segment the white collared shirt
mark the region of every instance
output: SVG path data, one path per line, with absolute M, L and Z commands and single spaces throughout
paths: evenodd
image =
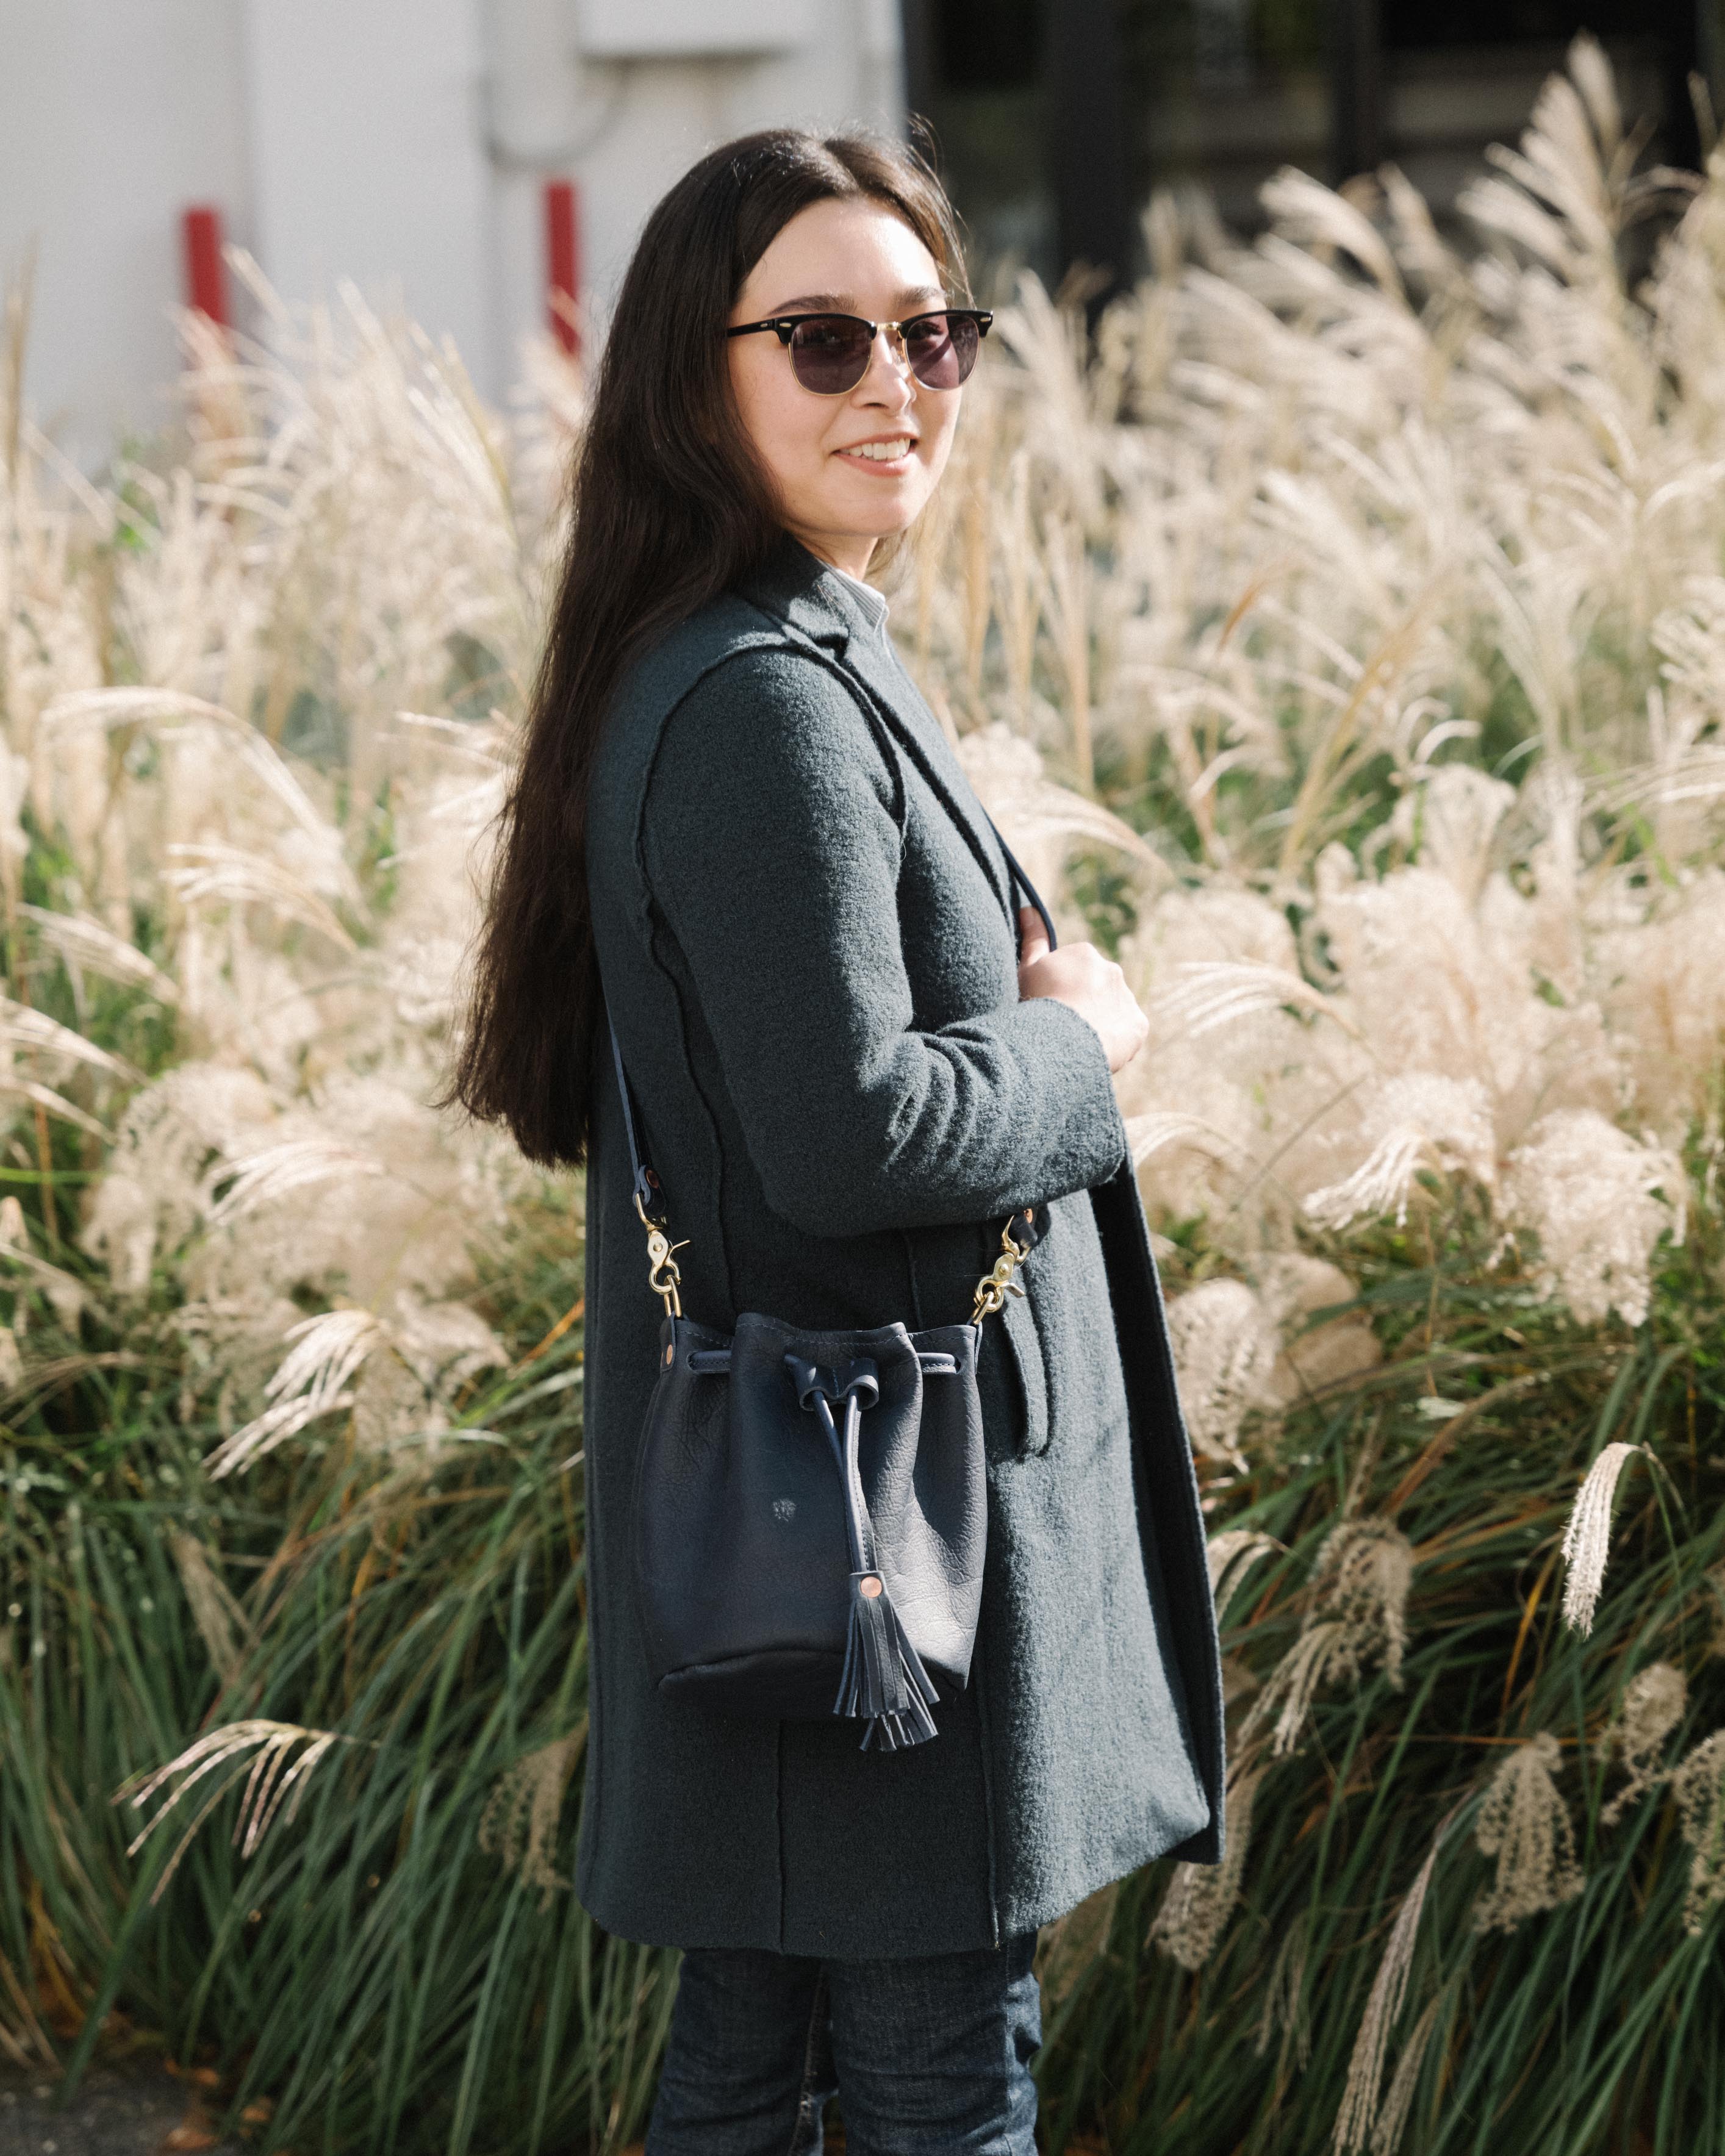
M 829 563 L 834 572 L 841 578 L 869 619 L 871 627 L 885 639 L 889 603 L 883 593 L 850 573 Z

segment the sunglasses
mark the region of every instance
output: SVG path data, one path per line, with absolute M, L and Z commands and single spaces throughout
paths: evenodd
M 925 387 L 940 390 L 957 389 L 973 372 L 981 341 L 992 324 L 992 312 L 968 309 L 946 309 L 899 322 L 875 323 L 845 314 L 789 315 L 726 329 L 726 338 L 770 331 L 778 336 L 788 354 L 798 384 L 816 394 L 839 395 L 855 388 L 867 371 L 877 332 L 896 337 L 909 369 Z

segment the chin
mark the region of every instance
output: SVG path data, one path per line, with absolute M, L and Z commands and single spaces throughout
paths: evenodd
M 916 521 L 924 505 L 919 501 L 906 504 L 900 509 L 876 512 L 859 524 L 857 529 L 878 540 L 890 537 L 905 530 Z
M 861 503 L 850 502 L 835 506 L 829 521 L 834 526 L 877 539 L 885 539 L 905 531 L 916 521 L 927 504 L 929 489 L 906 487 L 901 494 L 896 488 L 886 500 L 878 497 L 886 490 L 876 488 L 876 497 Z

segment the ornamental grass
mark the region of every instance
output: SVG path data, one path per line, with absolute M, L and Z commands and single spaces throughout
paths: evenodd
M 1045 1931 L 1046 2145 L 1144 2156 L 1681 2152 L 1725 2146 L 1725 1224 L 1719 1188 L 1725 1015 L 1725 160 L 1700 179 L 1648 169 L 1589 43 L 1466 197 L 1463 247 L 1392 169 L 1337 193 L 1288 172 L 1266 189 L 1270 230 L 1248 246 L 1191 196 L 1158 196 L 1146 221 L 1152 273 L 1095 322 L 1021 280 L 972 389 L 953 474 L 891 576 L 894 629 L 983 797 L 1065 920 L 1120 957 L 1153 1022 L 1120 1093 L 1162 1263 L 1211 1532 L 1233 1738 L 1227 1864 L 1148 1866 Z M 600 1934 L 569 1892 L 585 1738 L 580 1181 L 531 1170 L 501 1137 L 432 1112 L 558 536 L 559 481 L 583 413 L 579 372 L 536 348 L 507 412 L 483 408 L 454 353 L 361 303 L 296 313 L 252 277 L 260 333 L 231 344 L 188 321 L 182 424 L 90 481 L 26 417 L 27 295 L 13 293 L 0 398 L 0 2053 L 75 2076 L 100 2047 L 159 2046 L 216 2072 L 220 2116 L 262 2148 L 487 2156 L 639 2141 L 672 1999 L 675 1958 Z

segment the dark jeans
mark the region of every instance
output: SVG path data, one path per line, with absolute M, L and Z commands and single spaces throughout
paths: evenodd
M 1001 1948 L 906 1959 L 819 1960 L 756 1950 L 692 1949 L 685 1953 L 659 2090 L 645 2138 L 645 2156 L 819 2156 L 826 2099 L 838 2094 L 851 2156 L 1034 2156 L 1037 2093 L 1028 2067 L 1041 2041 L 1040 1994 L 1032 1965 L 1037 1936 L 1034 1930 L 1008 1939 Z

